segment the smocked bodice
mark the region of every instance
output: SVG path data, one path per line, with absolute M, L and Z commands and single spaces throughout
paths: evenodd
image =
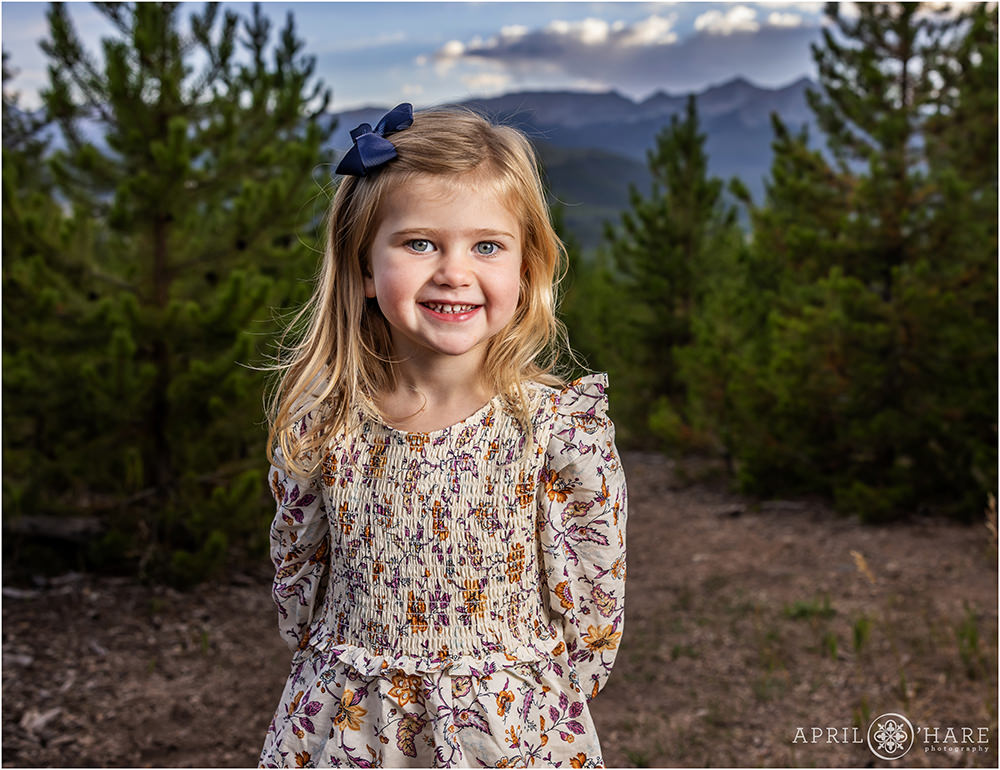
M 322 465 L 322 493 L 330 528 L 330 573 L 320 618 L 311 631 L 318 646 L 353 645 L 379 656 L 448 659 L 502 653 L 517 657 L 541 635 L 549 635 L 538 564 L 536 487 L 548 435 L 536 435 L 534 444 L 525 451 L 525 436 L 515 419 L 496 398 L 463 422 L 431 433 L 400 432 L 371 417 L 364 419 L 356 436 L 326 453 Z

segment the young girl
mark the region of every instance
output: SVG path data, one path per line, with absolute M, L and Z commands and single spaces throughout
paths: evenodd
M 270 534 L 280 632 L 293 651 L 292 670 L 260 755 L 261 767 L 401 766 L 596 767 L 604 763 L 588 704 L 606 682 L 620 643 L 624 617 L 626 488 L 607 410 L 606 375 L 587 376 L 566 385 L 550 372 L 560 338 L 553 291 L 562 249 L 549 221 L 532 149 L 522 134 L 464 111 L 440 110 L 417 113 L 401 104 L 374 127 L 359 125 L 338 173 L 346 174 L 333 200 L 325 258 L 301 343 L 294 347 L 272 406 L 270 483 L 279 507 Z

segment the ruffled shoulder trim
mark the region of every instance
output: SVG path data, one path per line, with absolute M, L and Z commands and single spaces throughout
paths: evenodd
M 566 417 L 584 417 L 607 418 L 608 401 L 606 391 L 608 384 L 608 376 L 605 372 L 578 377 L 556 394 L 557 414 Z
M 608 439 L 613 437 L 613 427 L 608 416 L 608 400 L 606 392 L 608 381 L 607 373 L 599 373 L 578 378 L 560 390 L 551 390 L 550 405 L 552 424 L 548 444 L 548 454 L 553 467 L 560 466 L 579 456 L 591 454 Z

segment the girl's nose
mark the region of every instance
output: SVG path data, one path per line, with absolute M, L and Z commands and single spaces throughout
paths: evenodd
M 435 282 L 442 286 L 456 287 L 469 285 L 471 281 L 471 272 L 467 257 L 458 250 L 449 249 L 443 251 L 437 265 L 434 277 Z

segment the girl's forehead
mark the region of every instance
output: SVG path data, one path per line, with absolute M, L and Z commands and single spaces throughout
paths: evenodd
M 476 170 L 459 174 L 443 174 L 413 173 L 402 179 L 399 187 L 405 187 L 410 186 L 420 188 L 426 195 L 436 195 L 442 197 L 449 197 L 471 192 L 491 195 L 501 199 L 507 198 L 505 186 L 496 176 L 477 169 Z
M 499 210 L 505 215 L 517 220 L 521 219 L 521 210 L 514 195 L 495 179 L 481 174 L 468 173 L 459 175 L 411 174 L 390 186 L 382 203 L 381 218 L 397 213 L 402 209 L 457 206 L 464 207 L 472 203 Z

